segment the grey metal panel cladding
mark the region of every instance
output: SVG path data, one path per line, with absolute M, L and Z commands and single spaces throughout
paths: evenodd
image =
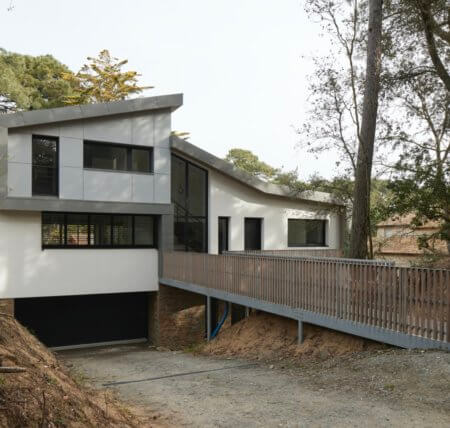
M 101 117 L 154 110 L 168 110 L 173 111 L 183 104 L 183 94 L 171 94 L 160 96 L 139 98 L 128 100 L 105 103 L 92 104 L 31 111 L 0 115 L 0 127 L 14 128 L 53 123 L 99 117 Z
M 445 342 L 411 335 L 383 328 L 371 326 L 356 322 L 337 318 L 304 310 L 296 309 L 286 306 L 260 300 L 194 284 L 164 278 L 160 278 L 159 282 L 163 285 L 170 286 L 201 294 L 234 303 L 246 306 L 285 317 L 331 329 L 404 348 L 413 348 L 436 349 L 450 350 L 450 342 Z
M 173 208 L 171 204 L 141 203 L 106 202 L 71 200 L 66 200 L 54 198 L 8 198 L 0 199 L 0 210 L 47 211 L 83 212 L 102 213 L 113 213 L 140 214 L 173 214 Z

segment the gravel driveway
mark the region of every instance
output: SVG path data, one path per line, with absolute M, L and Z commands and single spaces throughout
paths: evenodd
M 161 352 L 141 346 L 129 346 L 63 352 L 60 356 L 74 371 L 86 377 L 95 387 L 115 388 L 122 399 L 136 405 L 145 406 L 170 418 L 175 426 L 218 427 L 232 427 L 361 426 L 392 426 L 425 427 L 450 426 L 450 411 L 447 403 L 450 399 L 449 369 L 450 365 L 450 354 L 441 353 L 411 354 L 416 358 L 426 358 L 440 363 L 435 368 L 437 382 L 444 381 L 436 386 L 439 397 L 431 401 L 402 390 L 405 373 L 398 373 L 398 382 L 394 368 L 385 379 L 382 372 L 377 378 L 379 382 L 373 380 L 382 367 L 384 355 L 364 357 L 375 360 L 368 363 L 375 370 L 374 374 L 364 368 L 364 358 L 335 365 L 326 362 L 303 368 L 256 362 L 197 356 L 179 352 Z M 414 385 L 413 372 L 405 374 L 409 384 Z M 409 369 L 400 361 L 398 365 L 400 371 Z M 425 365 L 433 371 L 433 365 L 424 360 Z M 396 359 L 406 358 L 403 350 L 401 356 Z M 434 390 L 428 394 L 434 397 Z

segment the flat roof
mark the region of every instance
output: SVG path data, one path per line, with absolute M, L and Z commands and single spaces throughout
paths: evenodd
M 11 128 L 16 128 L 28 126 L 41 125 L 60 122 L 124 114 L 129 113 L 156 110 L 167 110 L 174 111 L 183 104 L 183 94 L 172 94 L 160 96 L 137 98 L 126 100 L 101 103 L 78 105 L 48 109 L 44 109 L 6 114 L 0 114 L 0 127 Z
M 345 206 L 346 204 L 329 193 L 314 191 L 307 191 L 299 192 L 292 189 L 287 186 L 266 182 L 254 176 L 226 161 L 198 147 L 179 137 L 171 135 L 171 148 L 178 152 L 187 156 L 240 182 L 245 185 L 265 194 L 298 200 L 337 206 Z

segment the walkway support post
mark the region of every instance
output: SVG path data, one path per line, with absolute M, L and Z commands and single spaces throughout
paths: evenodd
M 303 343 L 304 339 L 303 330 L 303 322 L 302 320 L 298 320 L 298 338 L 297 336 L 298 343 L 299 345 Z
M 212 305 L 211 298 L 210 296 L 206 296 L 206 316 L 207 336 L 207 341 L 211 341 L 212 327 Z

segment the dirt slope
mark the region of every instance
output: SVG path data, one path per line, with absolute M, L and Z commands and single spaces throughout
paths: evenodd
M 132 427 L 153 426 L 153 415 L 137 415 L 138 409 L 132 410 L 119 402 L 108 392 L 96 392 L 74 380 L 51 352 L 13 318 L 5 315 L 0 315 L 0 365 L 4 367 L 18 366 L 26 368 L 25 373 L 0 373 L 0 427 L 27 427 L 31 426 L 50 427 L 62 426 L 79 427 L 108 426 Z
M 297 321 L 265 313 L 259 313 L 249 317 L 234 325 L 224 329 L 220 332 L 217 338 L 200 349 L 201 353 L 212 355 L 237 356 L 246 358 L 267 360 L 315 358 L 324 359 L 331 357 L 345 355 L 369 349 L 383 348 L 384 345 L 353 336 L 305 324 L 304 329 L 304 344 L 297 345 Z

